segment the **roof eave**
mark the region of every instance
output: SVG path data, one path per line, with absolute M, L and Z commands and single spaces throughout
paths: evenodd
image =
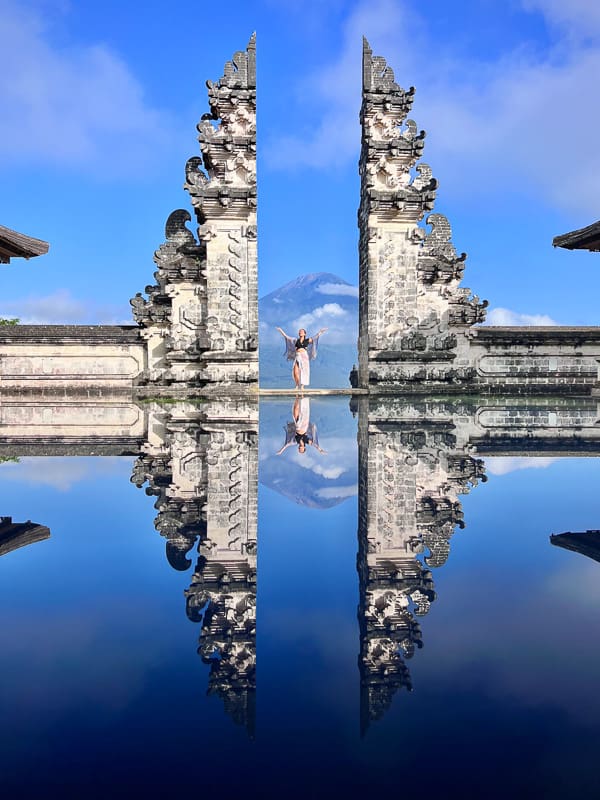
M 591 251 L 600 251 L 600 220 L 584 228 L 575 230 L 553 238 L 553 246 L 571 250 L 578 249 L 583 249 Z
M 27 259 L 45 254 L 49 251 L 49 245 L 46 241 L 25 235 L 4 226 L 0 226 L 0 263 L 9 263 L 11 258 L 23 258 Z

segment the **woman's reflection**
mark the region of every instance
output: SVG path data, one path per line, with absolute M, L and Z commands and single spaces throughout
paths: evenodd
M 322 454 L 327 454 L 319 445 L 316 423 L 310 421 L 310 399 L 307 397 L 300 398 L 296 396 L 292 409 L 292 413 L 293 421 L 288 422 L 285 429 L 286 433 L 286 439 L 284 444 L 275 455 L 280 455 L 290 446 L 297 444 L 299 453 L 305 453 L 307 446 L 312 446 Z

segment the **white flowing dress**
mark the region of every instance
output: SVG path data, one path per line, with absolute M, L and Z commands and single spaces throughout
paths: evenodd
M 286 358 L 293 361 L 298 365 L 300 376 L 300 385 L 305 386 L 310 385 L 310 361 L 316 358 L 318 346 L 318 335 L 314 337 L 306 337 L 313 339 L 308 344 L 307 348 L 302 348 L 296 349 L 295 345 L 297 340 L 290 336 L 286 336 Z
M 308 430 L 310 426 L 310 400 L 308 397 L 304 397 L 300 400 L 299 407 L 299 412 L 298 417 L 295 421 L 296 425 L 296 433 L 301 434 L 305 434 Z
M 287 423 L 285 430 L 286 434 L 286 438 L 283 449 L 292 443 L 297 442 L 296 435 L 306 435 L 309 444 L 320 450 L 319 444 L 318 433 L 316 424 L 310 421 L 310 400 L 307 396 L 300 401 L 297 419 L 294 413 L 294 406 L 292 410 L 293 421 Z
M 310 361 L 308 352 L 306 348 L 301 348 L 295 351 L 295 364 L 298 365 L 300 377 L 300 384 L 307 387 L 310 383 Z

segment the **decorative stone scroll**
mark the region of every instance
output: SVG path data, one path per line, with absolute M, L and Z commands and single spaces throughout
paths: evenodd
M 398 689 L 412 690 L 412 680 L 406 663 L 423 644 L 421 631 L 417 618 L 426 614 L 436 597 L 431 569 L 444 565 L 449 553 L 450 539 L 457 527 L 465 527 L 459 496 L 486 479 L 483 460 L 470 456 L 467 438 L 460 441 L 446 409 L 423 408 L 381 397 L 377 402 L 361 400 L 359 412 L 359 541 L 358 549 L 360 654 L 359 665 L 361 684 L 361 727 L 363 734 L 371 722 L 384 715 Z
M 361 112 L 362 146 L 359 165 L 361 188 L 359 215 L 359 382 L 364 387 L 375 384 L 388 385 L 398 388 L 419 384 L 446 386 L 450 383 L 469 383 L 475 375 L 468 357 L 467 328 L 484 319 L 487 304 L 459 286 L 464 270 L 465 254 L 458 255 L 451 241 L 451 229 L 447 218 L 434 212 L 425 218 L 430 230 L 418 226 L 419 222 L 433 209 L 438 184 L 427 164 L 418 163 L 423 151 L 425 135 L 408 116 L 414 96 L 414 87 L 405 92 L 395 81 L 393 72 L 384 59 L 373 55 L 366 38 L 363 43 L 363 91 Z
M 148 437 L 143 454 L 136 460 L 131 481 L 140 487 L 148 481 L 147 493 L 157 498 L 155 527 L 166 540 L 166 556 L 173 569 L 185 571 L 193 567 L 190 588 L 185 592 L 188 619 L 201 625 L 198 654 L 211 667 L 208 692 L 220 697 L 235 722 L 246 727 L 251 735 L 254 729 L 256 653 L 255 640 L 256 612 L 257 504 L 258 461 L 257 435 L 258 415 L 257 403 L 239 398 L 222 402 L 195 404 L 183 402 L 163 407 L 158 404 L 149 408 Z M 191 555 L 196 546 L 198 557 L 194 564 Z
M 258 332 L 256 190 L 256 85 L 255 38 L 253 34 L 246 50 L 238 52 L 226 63 L 223 76 L 217 82 L 207 81 L 210 113 L 204 114 L 198 126 L 201 155 L 190 158 L 186 164 L 184 187 L 190 195 L 198 224 L 197 237 L 185 226 L 192 218 L 186 210 L 171 213 L 166 226 L 166 241 L 157 251 L 154 258 L 157 268 L 155 284 L 146 288 L 147 300 L 139 293 L 131 301 L 135 319 L 142 328 L 147 344 L 147 368 L 137 382 L 189 386 L 211 386 L 246 385 L 258 381 Z

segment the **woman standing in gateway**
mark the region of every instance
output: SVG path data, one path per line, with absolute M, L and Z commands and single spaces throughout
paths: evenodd
M 296 389 L 303 390 L 304 387 L 310 385 L 310 360 L 314 360 L 317 354 L 318 340 L 321 335 L 327 331 L 327 328 L 323 328 L 315 335 L 307 338 L 305 329 L 300 329 L 296 340 L 286 334 L 281 327 L 275 329 L 278 330 L 284 338 L 286 343 L 286 359 L 294 361 L 292 373 Z

